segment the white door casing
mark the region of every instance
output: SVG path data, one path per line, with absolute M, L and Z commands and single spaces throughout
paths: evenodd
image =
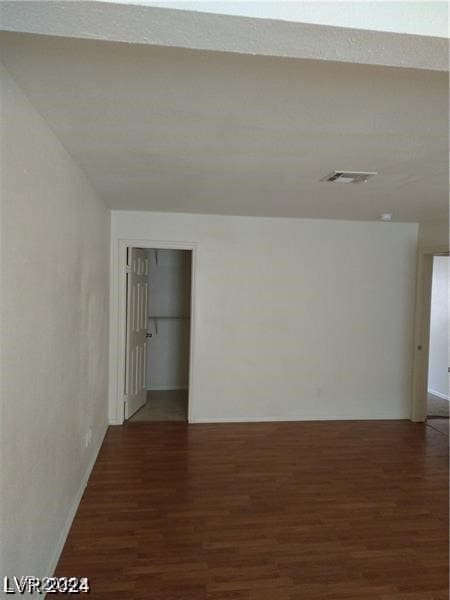
M 124 418 L 128 419 L 140 408 L 146 403 L 146 396 L 147 328 L 148 284 L 148 258 L 145 250 L 138 248 L 129 248 L 127 257 L 127 299 L 125 377 L 125 389 Z
M 191 301 L 189 382 L 188 399 L 188 423 L 193 421 L 195 398 L 197 330 L 196 323 L 196 303 L 198 246 L 196 242 L 190 241 L 145 239 L 136 238 L 120 238 L 117 245 L 113 245 L 111 252 L 112 263 L 111 278 L 111 285 L 112 291 L 111 300 L 110 360 L 109 383 L 109 424 L 114 425 L 122 425 L 124 420 L 124 396 L 126 372 L 125 366 L 127 334 L 126 330 L 127 312 L 127 289 L 125 276 L 128 256 L 131 247 L 150 249 L 158 248 L 188 250 L 192 251 L 191 276 Z
M 418 253 L 416 283 L 416 298 L 414 336 L 413 374 L 412 391 L 411 421 L 422 422 L 426 420 L 427 414 L 427 403 L 429 356 L 430 321 L 431 309 L 431 297 L 433 262 L 433 256 L 449 255 L 448 247 L 442 246 L 418 248 Z

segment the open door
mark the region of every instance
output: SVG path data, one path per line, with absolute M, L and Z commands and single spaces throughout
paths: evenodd
M 138 248 L 129 248 L 127 255 L 127 295 L 126 312 L 127 316 L 126 329 L 125 392 L 124 418 L 128 419 L 146 403 L 146 396 L 147 330 L 148 277 L 148 260 L 145 250 Z

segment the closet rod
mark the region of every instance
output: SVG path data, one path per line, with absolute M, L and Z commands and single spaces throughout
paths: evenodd
M 190 319 L 190 317 L 188 316 L 156 316 L 150 315 L 152 316 L 148 316 L 149 321 L 150 320 L 155 319 L 161 319 L 168 320 L 172 319 L 177 320 L 183 320 Z
M 158 320 L 190 320 L 190 317 L 186 316 L 148 316 L 148 319 L 154 321 L 155 333 L 157 336 L 158 334 Z

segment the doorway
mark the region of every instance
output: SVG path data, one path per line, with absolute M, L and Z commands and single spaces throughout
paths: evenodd
M 416 305 L 414 347 L 413 393 L 411 420 L 418 422 L 428 420 L 430 425 L 448 434 L 448 417 L 444 414 L 435 414 L 439 411 L 448 414 L 449 380 L 448 350 L 449 336 L 448 305 L 449 275 L 449 253 L 447 248 L 419 248 L 416 290 Z M 436 407 L 439 400 L 439 409 Z M 438 386 L 439 390 L 434 389 Z
M 448 358 L 449 328 L 448 298 L 449 286 L 449 256 L 433 256 L 431 295 L 430 320 L 429 351 L 427 397 L 427 419 L 439 423 L 434 419 L 449 419 L 449 382 L 448 378 L 449 362 Z
M 129 422 L 160 421 L 188 421 L 191 332 L 191 312 L 192 250 L 185 249 L 150 247 L 127 247 L 126 252 L 125 310 L 125 335 L 124 386 L 124 419 Z

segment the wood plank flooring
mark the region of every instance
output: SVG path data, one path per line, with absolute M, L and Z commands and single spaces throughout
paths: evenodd
M 57 575 L 90 577 L 92 599 L 209 600 L 448 600 L 448 438 L 434 428 L 404 421 L 346 422 L 322 422 L 189 425 L 178 423 L 131 423 L 121 427 L 110 427 L 58 565 Z

